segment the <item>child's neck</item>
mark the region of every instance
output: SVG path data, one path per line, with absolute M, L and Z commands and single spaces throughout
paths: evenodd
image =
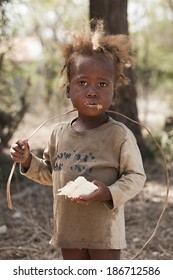
M 72 125 L 74 130 L 78 132 L 82 132 L 86 130 L 90 130 L 100 126 L 108 121 L 109 117 L 108 115 L 104 114 L 99 117 L 95 118 L 86 118 L 78 116 L 78 118 L 74 121 Z

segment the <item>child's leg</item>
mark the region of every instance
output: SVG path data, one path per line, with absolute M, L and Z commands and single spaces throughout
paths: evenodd
M 77 249 L 65 248 L 61 248 L 62 255 L 64 260 L 89 260 L 90 258 L 89 254 L 87 249 Z
M 89 249 L 89 253 L 91 261 L 92 260 L 120 260 L 120 256 L 121 250 L 113 249 L 104 249 L 106 250 L 100 249 L 101 250 L 97 249 Z

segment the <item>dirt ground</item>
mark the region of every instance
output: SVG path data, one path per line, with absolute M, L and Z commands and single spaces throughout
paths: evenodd
M 12 184 L 12 194 L 13 210 L 8 209 L 6 198 L 5 187 L 6 182 L 1 177 L 0 202 L 1 209 L 0 222 L 0 259 L 6 259 L 10 260 L 19 259 L 30 259 L 34 260 L 39 259 L 62 259 L 60 251 L 49 245 L 49 241 L 51 237 L 52 227 L 52 188 L 32 182 L 22 177 L 16 169 Z M 147 181 L 143 190 L 140 194 L 126 204 L 125 210 L 126 224 L 127 248 L 122 253 L 122 259 L 131 259 L 140 251 L 143 246 L 152 235 L 156 227 L 159 218 L 165 204 L 165 199 L 167 190 L 167 186 L 165 182 L 165 172 L 161 164 L 151 161 L 145 163 L 145 168 L 147 175 Z M 135 259 L 158 260 L 173 259 L 173 191 L 172 187 L 173 183 L 173 174 L 171 170 L 170 175 L 171 183 L 168 201 L 166 209 L 156 232 L 151 240 Z M 4 167 L 4 179 L 9 172 L 9 162 L 7 161 L 8 168 Z M 43 144 L 44 128 L 39 136 Z M 34 121 L 35 128 L 40 123 L 40 119 Z M 37 138 L 33 144 L 34 148 L 38 148 L 35 144 L 39 142 Z M 28 128 L 23 126 L 25 129 L 27 134 Z M 16 133 L 15 138 L 19 137 Z
M 0 226 L 1 231 L 0 238 L 0 259 L 34 259 L 61 259 L 61 252 L 48 244 L 51 237 L 52 227 L 52 192 L 51 187 L 44 186 L 25 180 L 18 175 L 15 176 L 15 181 L 13 184 L 13 191 L 12 200 L 14 208 L 13 210 L 8 209 L 6 201 L 5 193 L 1 193 L 0 202 L 1 207 Z M 159 171 L 159 166 L 157 170 L 150 168 L 148 180 L 143 191 L 138 196 L 127 203 L 125 208 L 126 218 L 127 249 L 123 250 L 122 255 L 122 259 L 132 259 L 140 250 L 153 233 L 165 202 L 166 186 L 157 179 L 161 176 L 157 176 L 164 170 Z M 168 204 L 158 229 L 152 239 L 149 243 L 135 259 L 148 259 L 152 260 L 161 259 L 173 259 L 173 209 L 173 193 L 171 187 Z

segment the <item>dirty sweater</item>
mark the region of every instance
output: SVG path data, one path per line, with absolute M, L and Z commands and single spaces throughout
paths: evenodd
M 130 130 L 123 124 L 109 118 L 108 122 L 96 128 L 82 132 L 77 132 L 73 130 L 72 123 L 61 123 L 56 126 L 51 135 L 47 146 L 41 159 L 33 155 L 30 167 L 28 171 L 21 170 L 22 173 L 29 178 L 39 183 L 53 186 L 54 206 L 53 204 L 54 227 L 53 234 L 50 243 L 56 247 L 67 248 L 110 249 L 121 249 L 126 247 L 124 209 L 124 204 L 142 190 L 146 178 L 143 167 L 141 156 L 135 138 Z M 88 205 L 81 205 L 74 202 L 64 196 L 57 196 L 58 189 L 62 188 L 69 181 L 75 180 L 79 176 L 84 176 L 88 181 L 98 180 L 104 183 L 110 190 L 112 197 L 112 201 L 106 202 L 92 202 Z

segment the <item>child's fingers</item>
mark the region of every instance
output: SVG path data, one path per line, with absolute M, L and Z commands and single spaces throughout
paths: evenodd
M 11 146 L 10 151 L 11 159 L 12 157 L 13 161 L 20 163 L 23 163 L 29 155 L 29 151 L 28 140 L 26 139 L 24 140 L 19 140 Z
M 94 180 L 93 183 L 98 186 L 98 189 L 91 193 L 90 195 L 86 196 L 81 196 L 80 195 L 79 200 L 86 203 L 89 203 L 93 201 L 108 201 L 112 199 L 112 198 L 111 194 L 109 190 L 103 182 L 98 181 Z
M 26 148 L 28 148 L 28 140 L 26 139 L 22 140 L 18 140 L 16 143 L 20 148 L 24 150 Z
M 21 152 L 22 153 L 25 149 L 29 149 L 28 142 L 27 140 L 18 140 L 16 143 L 12 144 L 11 149 L 10 147 L 10 152 L 17 151 L 17 152 Z
M 92 194 L 86 195 L 81 195 L 77 198 L 70 199 L 73 201 L 80 204 L 84 205 L 88 205 L 90 202 L 95 201 L 102 201 L 107 200 L 107 192 L 109 192 L 109 191 L 105 185 L 105 184 L 99 181 L 95 180 L 91 183 L 93 183 L 98 186 L 98 189 L 91 193 Z M 106 197 L 105 199 L 105 195 L 106 193 Z
M 78 199 L 78 202 L 85 203 L 85 204 L 95 200 L 97 200 L 98 196 L 98 194 L 99 190 L 95 190 L 95 191 L 88 195 L 82 196 L 81 195 Z

